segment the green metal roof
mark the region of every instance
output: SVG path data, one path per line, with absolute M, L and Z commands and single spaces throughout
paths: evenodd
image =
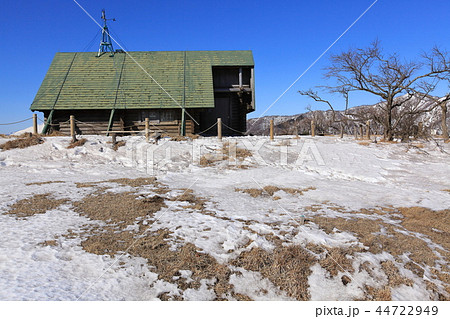
M 187 108 L 195 108 L 214 107 L 214 101 L 212 71 L 212 66 L 254 66 L 252 51 L 151 51 L 143 52 L 116 53 L 113 58 L 107 54 L 97 57 L 94 52 L 71 53 L 56 53 L 56 54 L 31 106 L 30 110 L 37 111 L 55 109 L 85 109 L 164 108 L 176 108 L 183 104 Z

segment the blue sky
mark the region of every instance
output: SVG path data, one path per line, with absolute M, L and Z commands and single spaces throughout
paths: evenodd
M 358 16 L 372 4 L 374 0 L 261 1 L 218 1 L 210 0 L 172 1 L 128 1 L 78 0 L 80 4 L 99 21 L 101 9 L 106 8 L 107 16 L 118 20 L 109 24 L 110 28 L 124 46 L 130 51 L 171 50 L 252 50 L 255 58 L 256 100 L 257 111 L 248 116 L 257 118 Z M 1 69 L 0 76 L 0 124 L 30 117 L 29 107 L 56 52 L 83 51 L 98 31 L 98 26 L 71 0 L 1 1 L 0 10 Z M 312 68 L 268 111 L 266 115 L 303 113 L 310 103 L 314 109 L 324 108 L 301 96 L 296 91 L 330 83 L 323 79 L 323 68 L 329 64 L 329 56 L 351 48 L 365 47 L 378 38 L 386 52 L 396 52 L 407 60 L 415 59 L 424 51 L 430 50 L 435 44 L 450 51 L 450 5 L 449 1 L 403 0 L 379 0 L 366 15 L 353 26 L 316 65 Z M 351 106 L 378 102 L 377 98 L 362 94 L 355 94 L 349 98 Z M 0 126 L 0 133 L 9 133 L 32 123 L 11 126 Z M 328 96 L 337 106 L 342 102 L 338 97 Z M 98 50 L 99 34 L 91 50 Z

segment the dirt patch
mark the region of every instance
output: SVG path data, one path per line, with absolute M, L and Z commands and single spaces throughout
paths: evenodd
M 0 144 L 0 149 L 4 150 L 4 151 L 12 149 L 19 148 L 21 149 L 40 144 L 44 143 L 44 140 L 39 136 L 30 134 L 25 137 L 18 138 L 13 140 L 10 140 L 2 144 Z
M 310 267 L 314 264 L 315 258 L 303 248 L 300 246 L 280 246 L 269 252 L 259 248 L 252 248 L 250 251 L 242 253 L 237 259 L 233 261 L 233 265 L 261 273 L 263 277 L 267 278 L 290 296 L 298 300 L 309 300 L 310 298 L 308 291 L 308 277 L 311 273 Z
M 67 147 L 67 149 L 75 148 L 76 147 L 83 146 L 87 141 L 87 139 L 85 138 L 83 138 L 79 140 L 74 141 L 76 142 L 71 142 Z
M 241 192 L 246 193 L 253 197 L 273 197 L 275 193 L 279 191 L 283 191 L 289 194 L 294 195 L 303 195 L 304 192 L 317 189 L 314 187 L 310 187 L 302 189 L 290 188 L 282 188 L 275 186 L 268 185 L 270 186 L 265 186 L 261 189 L 262 188 L 251 188 L 247 189 L 235 188 L 236 193 L 237 192 Z
M 51 194 L 38 194 L 31 197 L 20 200 L 10 206 L 6 213 L 7 214 L 14 215 L 19 218 L 29 217 L 38 214 L 43 214 L 50 210 L 57 208 L 68 201 L 67 199 L 55 199 L 51 197 Z

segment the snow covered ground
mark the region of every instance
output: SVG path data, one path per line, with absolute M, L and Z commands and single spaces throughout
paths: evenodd
M 267 137 L 229 137 L 220 142 L 213 138 L 178 141 L 163 139 L 158 145 L 145 143 L 142 137 L 122 137 L 127 144 L 113 151 L 108 137 L 86 136 L 87 143 L 68 150 L 69 137 L 45 137 L 45 143 L 27 148 L 0 151 L 0 300 L 148 300 L 165 299 L 202 300 L 228 299 L 279 300 L 301 299 L 322 300 L 368 300 L 388 298 L 395 300 L 449 300 L 449 240 L 448 225 L 439 225 L 439 219 L 448 220 L 450 201 L 450 144 L 434 141 L 406 144 L 384 143 L 359 143 L 351 138 L 319 137 L 279 137 L 271 143 Z M 167 254 L 174 254 L 190 243 L 200 255 L 191 258 L 212 258 L 216 268 L 226 272 L 227 288 L 219 293 L 217 278 L 197 275 L 198 268 L 178 269 L 176 276 L 165 276 L 146 251 L 118 249 L 109 254 L 97 253 L 83 245 L 92 230 L 112 227 L 114 219 L 96 219 L 79 209 L 86 199 L 111 194 L 134 194 L 147 201 L 163 198 L 161 209 L 118 230 L 104 232 L 110 235 L 121 231 L 133 235 L 132 244 L 137 246 L 145 237 L 166 232 L 161 245 L 168 245 Z M 294 246 L 307 252 L 309 264 L 298 265 L 304 273 L 294 274 L 296 282 L 305 284 L 304 290 L 289 286 L 288 270 L 273 263 L 270 269 L 256 263 L 265 250 L 271 256 L 288 256 L 288 248 Z M 33 209 L 38 194 L 49 194 L 52 201 L 63 200 L 57 207 L 24 216 L 17 211 Z M 403 207 L 417 207 L 431 216 L 438 216 L 433 227 L 424 230 L 414 221 L 416 212 L 402 211 Z M 148 186 L 116 181 L 123 178 L 134 179 L 155 176 L 159 185 Z M 278 267 L 281 271 L 278 277 L 272 273 Z M 377 231 L 368 231 L 372 225 L 377 225 Z M 9 139 L 0 137 L 0 144 Z

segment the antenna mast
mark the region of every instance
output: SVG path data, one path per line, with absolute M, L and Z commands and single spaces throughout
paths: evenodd
M 97 57 L 101 56 L 103 54 L 101 53 L 110 52 L 110 56 L 114 56 L 114 51 L 111 39 L 107 25 L 107 20 L 117 21 L 114 19 L 107 19 L 106 16 L 105 11 L 103 8 L 101 18 L 104 22 L 104 25 L 102 31 L 102 36 Z

